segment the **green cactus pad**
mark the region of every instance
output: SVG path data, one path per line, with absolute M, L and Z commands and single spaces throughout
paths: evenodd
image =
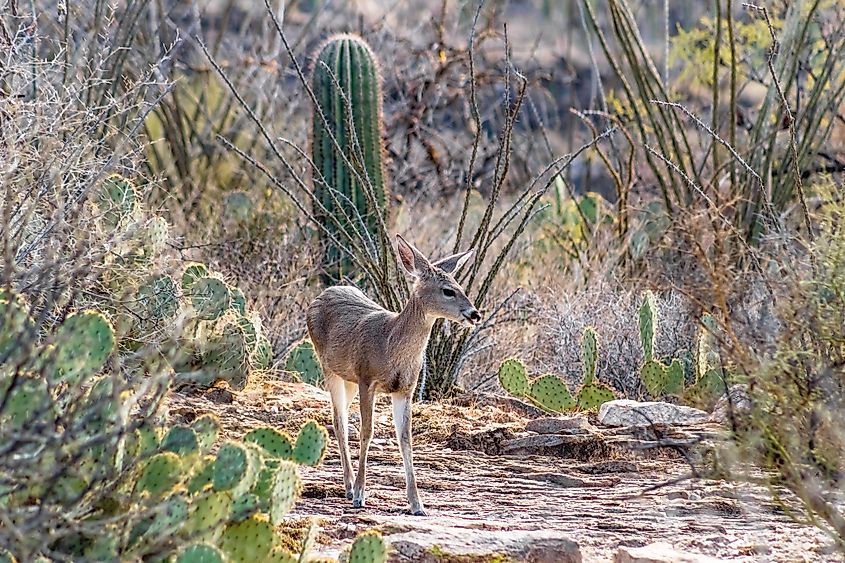
M 156 429 L 152 427 L 148 424 L 144 422 L 136 431 L 139 445 L 138 448 L 138 453 L 139 457 L 146 457 L 151 455 L 159 449 L 160 440 Z
M 642 302 L 639 311 L 639 327 L 641 343 L 643 348 L 645 361 L 648 362 L 653 358 L 655 338 L 657 327 L 656 302 L 654 294 L 649 290 L 644 293 Z
M 653 360 L 649 360 L 641 367 L 640 374 L 641 379 L 649 394 L 653 397 L 658 397 L 664 394 L 666 389 L 668 380 L 667 373 L 667 367 L 659 361 Z
M 256 495 L 252 493 L 246 493 L 235 498 L 232 507 L 232 521 L 237 522 L 247 519 L 258 513 L 261 508 L 261 499 Z
M 0 563 L 18 563 L 16 558 L 8 551 L 4 549 L 0 548 Z
M 195 282 L 200 279 L 208 277 L 209 272 L 206 266 L 200 263 L 192 262 L 187 265 L 184 270 L 181 279 L 181 287 L 184 292 L 190 292 Z
M 678 358 L 672 359 L 672 361 L 667 370 L 667 378 L 665 391 L 667 395 L 682 396 L 684 389 L 684 370 L 681 362 Z
M 277 537 L 273 527 L 268 521 L 254 517 L 229 525 L 223 533 L 220 542 L 221 549 L 227 555 L 227 560 L 233 563 L 252 563 L 266 560 L 276 545 Z
M 379 533 L 375 531 L 368 531 L 357 536 L 352 545 L 347 559 L 347 563 L 382 563 L 386 562 L 388 549 L 383 539 Z
M 141 308 L 140 312 L 144 319 L 156 322 L 171 319 L 176 315 L 179 306 L 177 285 L 172 277 L 163 274 L 155 276 L 139 287 L 137 294 L 137 302 Z
M 245 316 L 247 313 L 247 305 L 246 298 L 243 292 L 240 288 L 236 287 L 230 287 L 231 303 L 231 307 L 237 311 L 240 315 Z
M 213 471 L 212 484 L 213 488 L 218 491 L 232 491 L 236 495 L 249 490 L 257 477 L 258 468 L 254 464 L 246 448 L 240 444 L 233 442 L 225 442 L 218 451 Z
M 189 506 L 187 500 L 180 494 L 174 494 L 168 498 L 165 502 L 156 507 L 156 514 L 145 534 L 150 539 L 157 537 L 167 536 L 171 535 L 179 530 L 187 519 L 189 512 Z
M 155 455 L 146 462 L 136 483 L 136 491 L 148 491 L 153 498 L 158 498 L 174 488 L 181 480 L 182 467 L 179 458 L 175 453 L 169 452 L 164 452 Z
M 301 341 L 292 348 L 285 362 L 285 371 L 294 372 L 298 374 L 301 381 L 314 386 L 322 387 L 324 379 L 321 367 L 315 351 L 313 345 L 310 340 L 305 339 Z
M 704 315 L 701 321 L 703 326 L 699 329 L 697 337 L 696 358 L 696 379 L 700 380 L 706 375 L 708 371 L 721 369 L 721 361 L 719 348 L 719 344 L 716 334 L 717 327 L 714 319 L 709 315 Z
M 215 277 L 205 277 L 194 281 L 190 289 L 191 304 L 198 318 L 205 320 L 216 320 L 224 314 L 229 307 L 230 303 L 230 294 L 227 285 L 221 280 Z
M 214 472 L 214 464 L 215 458 L 212 456 L 204 456 L 202 463 L 188 482 L 187 489 L 190 494 L 195 494 L 204 491 L 206 488 L 211 486 Z
M 219 538 L 223 530 L 222 525 L 227 522 L 230 516 L 233 502 L 231 496 L 225 492 L 208 491 L 191 502 L 191 509 L 182 531 L 189 538 L 200 538 L 214 542 Z
M 0 399 L 6 399 L 6 404 L 0 415 L 0 427 L 5 427 L 7 423 L 13 428 L 22 428 L 28 425 L 35 418 L 43 415 L 50 407 L 50 397 L 46 382 L 43 378 L 34 375 L 24 374 L 19 374 L 12 388 L 13 380 L 11 376 L 0 378 Z
M 551 374 L 545 374 L 532 382 L 529 394 L 530 399 L 537 404 L 547 410 L 555 412 L 562 412 L 573 409 L 576 403 L 567 387 L 563 381 L 557 377 Z
M 219 420 L 215 414 L 207 413 L 198 417 L 191 423 L 191 427 L 196 434 L 200 449 L 205 452 L 211 448 L 217 439 L 220 427 Z
M 246 347 L 245 336 L 240 327 L 234 324 L 229 324 L 224 327 L 222 334 L 214 336 L 209 342 L 207 351 L 204 355 L 204 360 L 207 365 L 216 372 L 219 377 L 228 381 L 233 388 L 242 388 L 241 384 L 245 384 L 245 376 L 248 370 L 248 356 Z
M 710 369 L 691 386 L 687 391 L 686 398 L 693 403 L 708 408 L 712 407 L 716 400 L 725 393 L 725 383 L 720 369 Z
M 512 358 L 504 361 L 501 365 L 498 372 L 498 378 L 501 385 L 504 390 L 514 396 L 518 397 L 522 397 L 528 394 L 530 388 L 530 384 L 524 364 L 518 359 Z
M 297 471 L 296 465 L 288 461 L 280 460 L 277 468 L 273 476 L 273 482 L 270 500 L 270 517 L 274 525 L 281 523 L 286 515 L 291 510 L 299 496 L 302 487 L 300 478 Z
M 14 363 L 19 356 L 28 352 L 25 348 L 27 343 L 32 341 L 36 335 L 35 324 L 28 314 L 23 300 L 17 296 L 5 295 L 10 299 L 0 298 L 0 362 Z
M 78 381 L 91 376 L 102 369 L 106 361 L 115 348 L 115 335 L 111 324 L 101 313 L 91 310 L 87 310 L 68 316 L 58 329 L 56 336 L 56 352 L 55 363 L 58 375 L 57 380 L 70 382 Z
M 275 458 L 291 459 L 294 451 L 290 437 L 286 434 L 269 427 L 261 427 L 252 430 L 242 437 L 244 441 L 255 444 L 263 448 L 265 455 Z
M 197 435 L 192 428 L 182 425 L 176 425 L 171 428 L 164 437 L 160 448 L 164 451 L 170 451 L 182 456 L 199 453 L 199 441 Z
M 100 214 L 99 220 L 105 228 L 112 230 L 117 228 L 120 224 L 133 215 L 138 210 L 138 197 L 136 188 L 130 180 L 114 173 L 104 180 L 95 194 L 94 199 Z
M 580 409 L 585 410 L 593 410 L 599 408 L 603 403 L 616 399 L 615 394 L 610 388 L 595 381 L 589 385 L 582 386 L 577 395 L 577 404 Z
M 265 563 L 296 563 L 300 560 L 296 556 L 282 548 L 277 547 L 272 551 L 270 555 L 265 561 Z M 310 558 L 306 561 L 312 561 Z M 313 563 L 317 563 L 316 561 Z
M 310 420 L 303 425 L 297 437 L 292 456 L 294 461 L 300 464 L 315 467 L 321 462 L 326 452 L 328 441 L 328 434 L 326 429 L 314 421 Z
M 212 545 L 206 544 L 193 544 L 183 549 L 176 558 L 175 563 L 226 563 L 222 552 Z
M 271 342 L 263 335 L 259 335 L 257 341 L 255 348 L 250 357 L 250 363 L 254 369 L 261 370 L 266 370 L 272 365 L 273 357 L 273 352 Z
M 263 512 L 269 510 L 271 495 L 273 487 L 275 474 L 279 466 L 280 459 L 269 458 L 264 460 L 263 468 L 259 472 L 258 478 L 251 491 L 254 494 L 259 498 Z
M 258 336 L 260 333 L 260 318 L 256 315 L 249 317 L 243 316 L 239 316 L 236 322 L 243 332 L 246 349 L 251 356 L 254 352 L 257 344 Z
M 584 376 L 583 384 L 587 385 L 593 382 L 596 373 L 596 369 L 598 349 L 596 332 L 593 328 L 587 327 L 583 332 L 581 345 Z

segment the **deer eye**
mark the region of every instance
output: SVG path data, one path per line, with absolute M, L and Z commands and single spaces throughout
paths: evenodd
M 448 298 L 452 298 L 456 295 L 455 294 L 454 290 L 447 288 L 443 288 L 442 291 L 444 296 Z

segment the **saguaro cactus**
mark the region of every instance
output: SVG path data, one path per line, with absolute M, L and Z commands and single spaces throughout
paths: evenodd
M 317 51 L 312 78 L 312 87 L 317 101 L 313 115 L 312 158 L 314 165 L 314 193 L 320 205 L 315 204 L 315 212 L 325 227 L 342 243 L 347 237 L 340 234 L 339 224 L 351 237 L 369 240 L 378 223 L 379 215 L 385 216 L 387 193 L 382 137 L 383 122 L 381 100 L 381 76 L 373 51 L 361 37 L 343 34 L 330 37 Z M 342 252 L 327 233 L 320 231 L 324 246 L 324 268 L 330 278 L 339 279 L 348 267 Z

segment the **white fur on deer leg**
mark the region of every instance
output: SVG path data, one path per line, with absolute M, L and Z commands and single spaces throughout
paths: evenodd
M 327 380 L 327 385 L 332 399 L 335 435 L 339 445 L 345 490 L 351 495 L 354 507 L 364 507 L 366 492 L 366 463 L 369 445 L 373 434 L 373 412 L 376 393 L 390 394 L 393 400 L 394 422 L 406 476 L 406 491 L 412 514 L 425 515 L 419 495 L 414 472 L 411 433 L 411 396 L 416 387 L 431 329 L 437 318 L 459 323 L 477 324 L 482 318 L 452 274 L 468 261 L 473 251 L 456 254 L 432 263 L 398 234 L 398 253 L 403 269 L 415 280 L 408 302 L 400 313 L 388 311 L 370 299 L 356 287 L 338 286 L 326 289 L 309 307 L 307 313 L 308 330 Z M 353 481 L 348 445 L 348 407 L 356 391 L 360 394 L 361 410 L 360 446 L 358 472 Z

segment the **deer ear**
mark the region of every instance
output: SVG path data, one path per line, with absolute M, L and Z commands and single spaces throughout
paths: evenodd
M 398 246 L 398 253 L 402 264 L 407 273 L 415 277 L 420 277 L 431 267 L 428 261 L 422 254 L 422 253 L 404 239 L 401 235 L 397 234 Z
M 450 274 L 455 272 L 461 268 L 469 259 L 473 255 L 473 250 L 471 249 L 462 253 L 452 255 L 442 259 L 434 263 L 435 266 Z

